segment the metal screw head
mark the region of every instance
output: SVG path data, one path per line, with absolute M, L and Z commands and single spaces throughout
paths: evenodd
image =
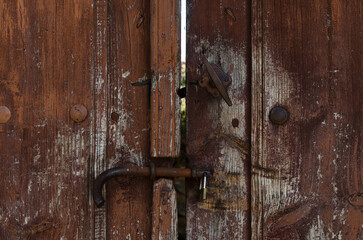
M 11 113 L 9 109 L 5 106 L 0 106 L 0 124 L 2 124 L 8 122 L 11 116 Z
M 80 104 L 81 105 L 75 105 L 71 108 L 70 113 L 70 115 L 73 121 L 79 123 L 83 122 L 86 119 L 87 115 L 87 110 L 85 106 Z
M 272 123 L 277 125 L 281 125 L 285 123 L 288 119 L 288 113 L 286 109 L 282 107 L 275 107 L 270 110 L 269 118 Z

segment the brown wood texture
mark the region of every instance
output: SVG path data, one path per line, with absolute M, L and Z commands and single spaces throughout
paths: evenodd
M 177 205 L 176 192 L 173 184 L 173 180 L 162 178 L 154 182 L 153 190 L 152 223 L 152 240 L 176 240 L 178 236 L 177 225 L 178 216 L 177 211 Z
M 107 63 L 108 59 L 107 52 L 107 16 L 108 18 L 107 0 L 95 0 L 93 3 L 95 18 L 95 23 L 93 31 L 94 33 L 94 46 L 95 51 L 94 58 L 95 63 L 94 66 L 94 73 L 91 91 L 92 96 L 93 96 L 91 116 L 91 148 L 90 150 L 93 157 L 89 164 L 92 166 L 90 174 L 94 179 L 107 168 L 107 157 L 106 153 L 107 139 L 107 128 L 108 130 L 107 121 L 108 118 L 107 113 L 107 81 Z M 102 240 L 106 239 L 107 228 L 106 224 L 107 214 L 106 208 L 95 208 L 93 219 L 94 234 L 93 239 Z M 92 187 L 92 182 L 89 183 Z
M 122 0 L 108 1 L 107 14 L 107 45 L 107 76 L 104 87 L 107 94 L 106 100 L 107 106 L 105 110 L 107 118 L 107 141 L 106 145 L 108 168 L 115 166 L 142 166 L 148 163 L 150 147 L 149 106 L 150 97 L 149 93 L 150 89 L 148 85 L 132 86 L 131 83 L 142 82 L 151 78 L 150 67 L 150 4 L 147 0 L 130 1 Z M 111 181 L 107 187 L 107 239 L 127 239 L 150 240 L 151 234 L 152 181 L 148 178 L 139 178 L 121 178 Z
M 208 189 L 206 201 L 198 202 L 199 182 L 195 180 L 188 180 L 187 195 L 187 239 L 248 239 L 250 234 L 249 197 L 249 172 L 250 100 L 250 33 L 250 6 L 248 1 L 233 0 L 219 1 L 208 1 L 188 0 L 187 5 L 187 154 L 189 167 L 214 170 L 213 177 L 208 179 L 207 184 Z M 220 66 L 224 72 L 229 73 L 232 79 L 232 85 L 227 89 L 233 104 L 230 108 L 223 99 L 217 99 L 210 95 L 207 91 L 196 84 L 202 74 L 203 55 L 207 58 L 209 62 Z
M 151 88 L 151 147 L 150 151 L 152 157 L 178 157 L 180 150 L 180 99 L 177 93 L 180 85 L 181 73 L 180 44 L 180 0 L 150 0 L 150 6 L 151 10 L 150 23 L 151 32 L 150 36 L 151 42 L 150 48 L 151 56 L 151 69 L 152 73 Z
M 89 194 L 89 172 L 93 166 L 94 156 L 90 152 L 92 138 L 91 115 L 81 123 L 74 123 L 70 117 L 71 106 L 82 103 L 88 110 L 92 109 L 91 83 L 94 79 L 94 67 L 95 37 L 93 29 L 96 22 L 92 0 L 66 1 L 49 0 L 45 1 L 3 0 L 0 4 L 0 104 L 9 107 L 12 116 L 8 122 L 0 125 L 0 239 L 92 239 L 94 234 L 92 225 L 93 211 L 92 200 Z
M 151 239 L 151 207 L 152 185 L 150 180 L 141 178 L 118 179 L 108 184 L 107 207 L 95 209 L 91 195 L 93 178 L 104 170 L 115 165 L 144 165 L 149 157 L 149 86 L 132 87 L 130 83 L 151 78 L 149 50 L 150 46 L 149 1 L 138 1 L 134 3 L 126 1 L 89 0 L 69 1 L 17 1 L 0 2 L 1 21 L 0 62 L 0 104 L 8 107 L 11 112 L 10 121 L 0 124 L 0 159 L 2 164 L 0 186 L 0 239 L 107 239 Z M 71 117 L 78 119 L 71 110 L 78 104 L 84 105 L 88 111 L 86 119 L 80 123 L 73 122 Z
M 293 1 L 254 1 L 252 8 L 252 127 L 252 239 L 363 239 L 362 184 L 362 91 L 362 18 L 363 2 L 358 0 L 348 1 L 303 0 Z M 289 120 L 282 126 L 273 125 L 269 120 L 269 110 L 275 106 L 283 106 L 289 111 Z

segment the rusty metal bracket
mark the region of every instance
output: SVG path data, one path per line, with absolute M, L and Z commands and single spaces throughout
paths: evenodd
M 151 176 L 169 178 L 179 177 L 192 178 L 203 178 L 203 181 L 206 181 L 206 177 L 211 175 L 211 171 L 206 171 L 184 168 L 166 168 L 144 167 L 139 167 L 133 166 L 131 167 L 117 167 L 109 169 L 103 172 L 94 180 L 93 187 L 93 198 L 95 203 L 97 207 L 102 207 L 105 201 L 102 194 L 103 185 L 109 180 L 116 177 L 125 176 L 140 176 L 149 177 Z M 207 191 L 203 189 L 204 192 Z M 205 195 L 205 193 L 202 194 Z
M 209 63 L 207 59 L 203 56 L 203 62 L 206 69 L 206 70 L 202 76 L 198 83 L 201 87 L 206 88 L 208 92 L 212 95 L 217 98 L 221 96 L 229 106 L 232 106 L 232 102 L 227 92 L 228 85 L 229 86 L 232 82 L 232 81 L 231 77 L 227 74 L 223 72 L 223 71 L 218 65 Z

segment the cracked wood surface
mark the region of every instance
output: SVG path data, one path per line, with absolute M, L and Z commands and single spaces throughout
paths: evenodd
M 207 201 L 198 202 L 199 182 L 195 180 L 188 180 L 187 189 L 187 238 L 200 240 L 239 239 L 248 239 L 250 234 L 249 197 L 249 153 L 250 119 L 249 115 L 250 107 L 250 65 L 249 17 L 250 7 L 248 1 L 233 0 L 221 1 L 209 1 L 187 0 L 187 125 L 187 154 L 189 167 L 195 167 L 201 169 L 210 169 L 214 171 L 213 177 L 208 179 Z M 204 89 L 195 84 L 202 75 L 203 55 L 211 63 L 219 65 L 223 71 L 229 74 L 232 79 L 232 84 L 227 90 L 233 104 L 230 108 L 223 99 L 217 99 L 212 96 Z
M 363 239 L 362 193 L 362 105 L 362 18 L 363 2 L 358 0 L 347 1 L 258 1 L 252 0 L 252 7 L 252 148 L 252 239 Z M 273 125 L 269 120 L 269 110 L 275 106 L 285 107 L 289 113 L 289 120 L 282 126 Z

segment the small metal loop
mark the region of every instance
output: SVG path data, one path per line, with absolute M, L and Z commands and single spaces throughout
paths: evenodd
M 203 186 L 201 187 L 206 188 L 207 177 L 207 173 L 205 171 L 203 174 Z
M 150 178 L 153 180 L 157 179 L 156 178 L 156 171 L 155 164 L 154 163 L 150 163 Z
M 201 199 L 204 200 L 206 200 L 207 196 L 207 172 L 204 172 L 203 174 L 203 178 L 201 179 L 202 181 L 201 180 L 202 185 L 201 187 L 202 191 L 202 195 Z

